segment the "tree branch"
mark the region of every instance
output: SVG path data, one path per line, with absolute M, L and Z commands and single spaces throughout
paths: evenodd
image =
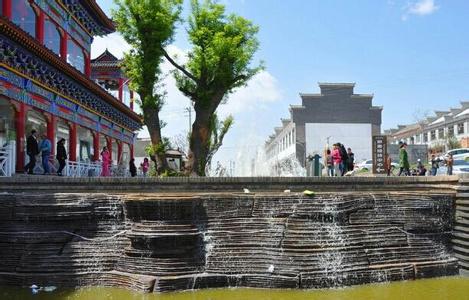
M 183 67 L 174 61 L 164 48 L 161 48 L 165 57 L 170 63 L 184 74 L 195 82 L 197 83 L 198 81 L 196 77 L 189 72 Z
M 240 75 L 234 78 L 232 82 L 233 82 L 234 85 L 236 83 L 240 80 L 246 80 L 247 78 L 247 76 L 243 74 L 244 75 Z

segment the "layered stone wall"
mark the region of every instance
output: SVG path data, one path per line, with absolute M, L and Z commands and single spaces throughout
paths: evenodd
M 316 288 L 457 274 L 458 266 L 451 247 L 451 237 L 454 215 L 454 193 L 447 189 L 412 192 L 381 191 L 377 192 L 334 192 L 318 193 L 313 197 L 306 197 L 299 193 L 267 193 L 249 194 L 215 193 L 208 194 L 102 193 L 92 192 L 86 193 L 16 192 L 0 193 L 0 285 L 28 286 L 33 284 L 75 287 L 93 285 L 119 286 L 147 292 L 233 286 L 283 288 Z

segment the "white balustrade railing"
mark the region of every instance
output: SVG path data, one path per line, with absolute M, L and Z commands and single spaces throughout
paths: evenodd
M 66 162 L 66 166 L 64 170 L 64 174 L 65 176 L 74 177 L 95 177 L 100 176 L 102 168 L 101 163 L 97 162 L 98 163 L 88 162 L 80 162 L 70 161 L 70 160 Z
M 14 172 L 14 168 L 15 164 L 14 159 L 14 145 L 10 144 L 3 147 L 0 147 L 0 177 L 11 177 Z

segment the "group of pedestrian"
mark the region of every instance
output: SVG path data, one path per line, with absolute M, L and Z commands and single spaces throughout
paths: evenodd
M 404 142 L 399 142 L 399 171 L 398 176 L 404 175 L 407 176 L 426 176 L 427 172 L 427 169 L 420 159 L 417 160 L 417 164 L 416 169 L 410 170 L 410 165 L 407 150 L 406 152 L 407 144 Z M 431 168 L 429 175 L 436 176 L 441 163 L 445 163 L 447 170 L 446 174 L 451 176 L 453 172 L 453 168 L 454 160 L 452 154 L 448 154 L 448 156 L 443 159 L 441 159 L 433 154 L 432 153 L 430 162 Z M 388 176 L 390 175 L 391 165 L 391 160 L 389 155 L 386 160 L 386 168 L 388 172 Z
M 332 151 L 330 149 L 326 149 L 325 157 L 325 161 L 327 166 L 327 170 L 328 176 L 344 176 L 348 171 L 353 171 L 354 167 L 354 154 L 350 148 L 346 149 L 344 145 L 340 143 L 334 143 Z
M 43 174 L 47 175 L 51 174 L 49 162 L 50 156 L 52 152 L 52 145 L 50 141 L 45 133 L 42 134 L 40 142 L 38 139 L 38 135 L 37 131 L 33 129 L 30 135 L 27 139 L 26 151 L 29 158 L 29 162 L 25 167 L 25 173 L 30 174 L 34 174 L 34 169 L 36 165 L 36 157 L 41 153 L 41 161 L 43 169 Z M 62 176 L 62 172 L 65 166 L 65 162 L 67 157 L 67 153 L 64 145 L 65 143 L 65 139 L 60 139 L 57 143 L 56 154 L 56 158 L 59 163 L 59 168 L 57 171 L 57 175 Z
M 432 176 L 436 176 L 441 163 L 446 166 L 446 174 L 448 175 L 452 175 L 453 173 L 453 169 L 454 159 L 452 154 L 450 153 L 443 159 L 436 157 L 433 153 L 431 156 L 431 171 L 430 175 Z
M 52 144 L 45 133 L 42 134 L 40 141 L 38 138 L 38 132 L 33 129 L 30 135 L 27 139 L 26 151 L 30 161 L 25 166 L 25 173 L 30 174 L 34 174 L 34 169 L 36 165 L 36 157 L 41 153 L 41 159 L 44 175 L 51 175 L 49 161 L 52 151 Z M 57 175 L 62 177 L 62 173 L 66 165 L 67 155 L 67 151 L 65 145 L 66 140 L 62 138 L 57 142 L 56 149 L 56 156 L 59 166 L 57 170 Z M 100 153 L 102 170 L 100 176 L 107 177 L 111 176 L 111 164 L 112 166 L 111 154 L 105 145 Z M 144 157 L 144 161 L 140 164 L 140 168 L 144 177 L 147 175 L 150 167 L 149 159 Z M 132 158 L 129 163 L 129 170 L 132 177 L 137 176 L 137 170 L 134 158 Z
M 146 177 L 150 167 L 149 159 L 145 157 L 143 161 L 140 165 L 140 168 L 144 177 Z M 135 160 L 133 157 L 129 162 L 129 171 L 131 175 L 131 177 L 136 177 L 137 175 L 137 169 L 135 164 Z

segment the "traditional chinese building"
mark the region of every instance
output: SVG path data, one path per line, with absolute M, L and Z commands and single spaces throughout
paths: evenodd
M 114 24 L 104 13 L 94 0 L 0 0 L 0 142 L 11 141 L 16 142 L 16 170 L 22 170 L 26 161 L 25 148 L 25 140 L 31 129 L 46 133 L 54 145 L 60 137 L 67 140 L 70 161 L 90 161 L 99 159 L 100 149 L 106 145 L 110 150 L 114 163 L 128 159 L 132 156 L 135 133 L 141 126 L 141 117 L 132 110 L 132 95 L 128 87 L 128 81 L 123 75 L 120 69 L 120 61 L 107 51 L 93 61 L 90 57 L 90 47 L 94 37 L 108 34 L 115 31 Z

